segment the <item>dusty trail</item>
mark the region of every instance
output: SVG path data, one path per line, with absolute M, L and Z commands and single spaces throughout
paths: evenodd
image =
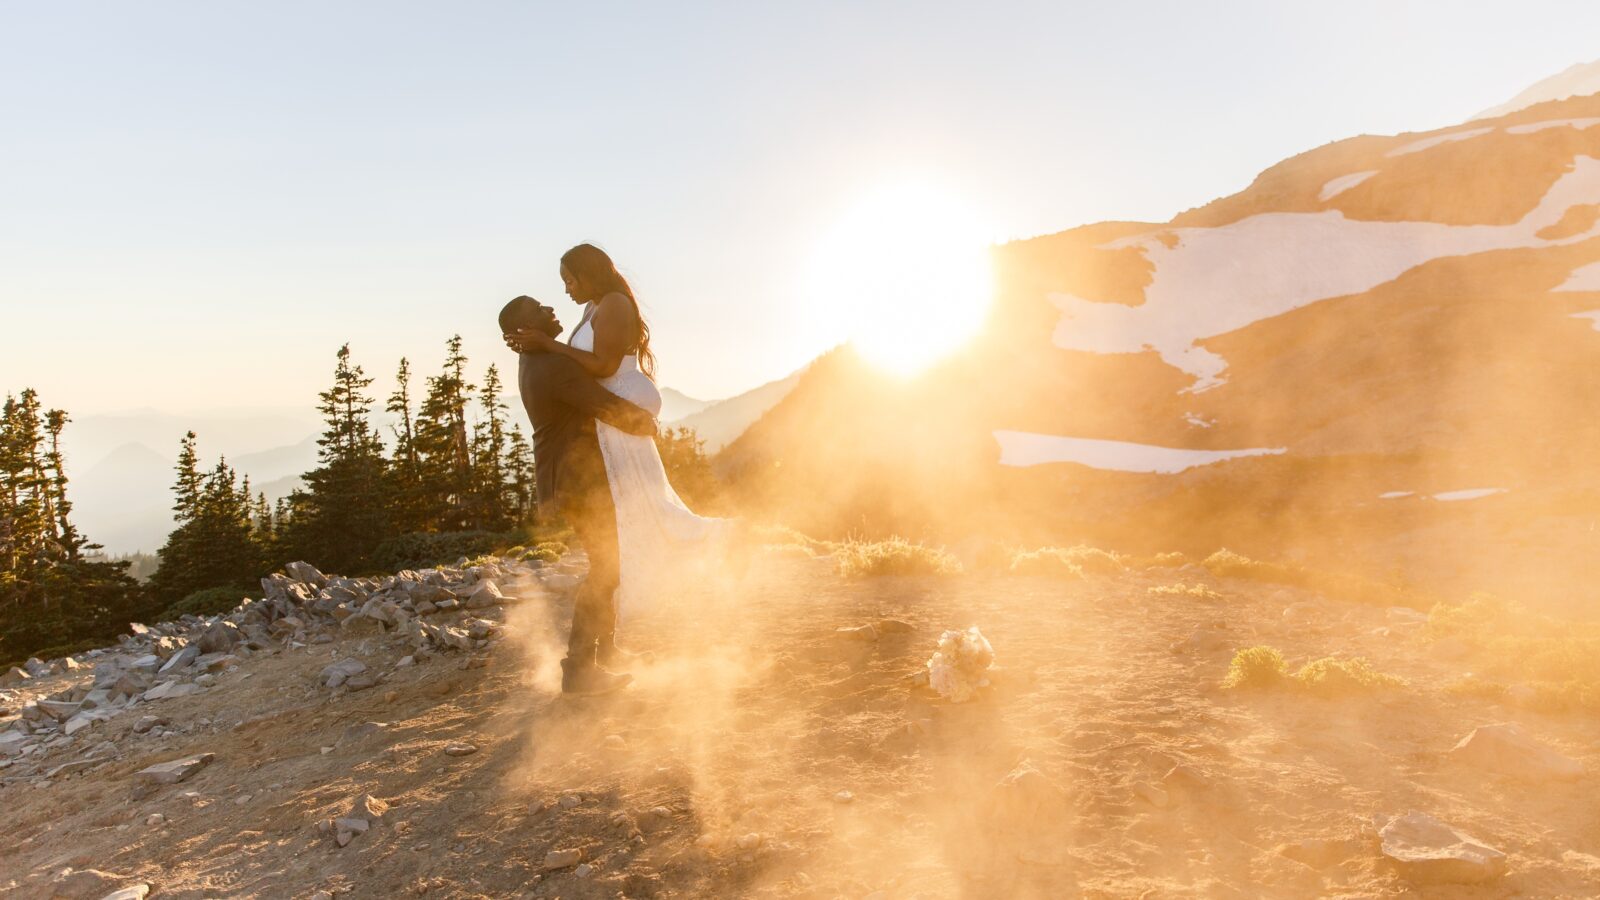
M 1541 716 L 1443 692 L 1461 665 L 1434 658 L 1416 637 L 1379 635 L 1385 611 L 1285 588 L 1162 569 L 1062 581 L 994 574 L 843 581 L 826 561 L 775 556 L 761 560 L 741 584 L 690 598 L 682 613 L 628 624 L 632 647 L 654 653 L 630 691 L 580 702 L 556 694 L 555 649 L 565 608 L 538 602 L 505 607 L 508 640 L 474 669 L 453 653 L 394 669 L 409 648 L 383 635 L 255 657 L 213 689 L 155 708 L 180 728 L 164 739 L 109 733 L 122 755 L 87 772 L 53 779 L 9 777 L 0 791 L 10 826 L 0 850 L 0 893 L 39 897 L 62 867 L 93 867 L 154 885 L 154 897 L 307 897 L 319 890 L 352 897 L 1147 897 L 1371 896 L 1413 890 L 1420 896 L 1588 896 L 1600 891 L 1600 820 L 1585 784 L 1527 784 L 1460 768 L 1445 753 L 1474 726 L 1511 719 L 1593 770 L 1600 765 L 1600 724 L 1573 716 Z M 1480 887 L 1415 888 L 1379 858 L 1361 823 L 1373 813 L 1422 809 L 1482 837 L 1510 855 L 1509 875 Z M 1219 688 L 1233 649 L 1270 642 L 1293 661 L 1332 653 L 1363 654 L 1409 684 L 1368 697 L 1326 698 Z M 981 701 L 952 706 L 910 685 L 941 629 L 979 625 L 997 650 L 995 685 Z M 187 782 L 130 800 L 131 774 L 144 766 L 201 751 L 217 761 Z M 342 848 L 315 827 L 367 792 L 391 805 L 380 824 Z M 333 651 L 357 655 L 387 678 L 373 690 L 331 693 L 314 682 Z M 1210 585 L 1222 599 L 1153 596 L 1148 588 L 1180 581 Z M 875 641 L 840 636 L 838 628 L 892 620 Z M 1282 844 L 1322 840 L 1312 864 L 1283 856 Z M 581 849 L 583 865 L 544 870 L 549 851 Z M 468 756 L 445 753 L 452 743 L 476 747 Z

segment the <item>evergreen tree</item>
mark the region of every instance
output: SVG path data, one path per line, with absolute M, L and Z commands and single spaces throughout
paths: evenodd
M 422 492 L 422 469 L 417 447 L 410 391 L 410 369 L 408 359 L 401 358 L 396 376 L 396 390 L 387 398 L 386 411 L 398 417 L 398 422 L 392 428 L 396 439 L 391 464 L 388 469 L 391 483 L 391 523 L 398 532 L 406 533 L 424 530 L 426 523 L 426 505 Z
M 470 510 L 476 527 L 484 530 L 503 531 L 516 519 L 515 499 L 511 492 L 506 470 L 509 439 L 506 417 L 507 408 L 501 398 L 501 385 L 497 367 L 491 364 L 486 371 L 484 385 L 479 398 L 483 416 L 474 425 L 472 457 L 475 486 Z
M 319 395 L 326 428 L 319 440 L 319 467 L 303 476 L 307 489 L 295 495 L 292 515 L 281 536 L 283 551 L 338 572 L 364 571 L 369 565 L 372 549 L 390 535 L 390 488 L 381 441 L 369 418 L 374 399 L 366 393 L 373 380 L 351 362 L 348 344 L 338 350 L 333 387 Z
M 466 412 L 470 396 L 477 388 L 465 380 L 466 359 L 461 352 L 461 338 L 456 334 L 447 343 L 447 356 L 442 374 L 427 379 L 428 393 L 415 421 L 415 443 L 422 493 L 418 519 L 423 531 L 465 531 L 473 525 L 473 496 L 476 485 L 467 427 Z
M 251 497 L 224 458 L 204 476 L 196 471 L 195 436 L 191 431 L 183 440 L 174 488 L 176 497 L 175 516 L 178 525 L 159 552 L 160 565 L 148 583 L 152 595 L 164 608 L 196 591 L 216 587 L 250 588 L 264 564 L 262 548 L 256 541 L 251 522 Z
M 64 410 L 43 411 L 36 392 L 29 389 L 16 398 L 8 395 L 0 414 L 0 663 L 38 651 L 67 652 L 61 645 L 74 641 L 108 639 L 144 611 L 137 585 L 126 574 L 127 563 L 107 561 L 97 553 L 100 547 L 88 541 L 72 524 L 62 433 L 69 419 Z
M 535 518 L 537 501 L 536 474 L 531 446 L 523 436 L 519 427 L 513 423 L 507 444 L 505 461 L 503 467 L 507 477 L 513 512 L 513 525 L 520 525 L 531 521 Z

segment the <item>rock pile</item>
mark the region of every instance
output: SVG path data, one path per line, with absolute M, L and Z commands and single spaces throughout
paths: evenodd
M 232 612 L 206 617 L 186 615 L 176 621 L 149 626 L 134 624 L 118 645 L 48 662 L 35 659 L 0 676 L 0 717 L 17 716 L 0 730 L 0 770 L 11 769 L 2 780 L 56 777 L 91 768 L 118 755 L 116 743 L 95 736 L 107 721 L 135 709 L 142 713 L 129 732 L 159 738 L 167 733 L 168 721 L 152 711 L 160 704 L 216 688 L 256 654 L 301 650 L 349 636 L 384 635 L 405 640 L 416 650 L 410 664 L 429 653 L 486 651 L 503 635 L 503 625 L 484 615 L 512 603 L 565 591 L 576 585 L 582 563 L 568 559 L 550 566 L 535 560 L 489 560 L 470 565 L 464 558 L 455 566 L 403 571 L 384 577 L 350 578 L 324 574 L 306 562 L 294 562 L 261 580 L 262 597 L 244 599 Z M 358 691 L 375 686 L 385 677 L 351 656 L 322 668 L 318 684 L 330 690 Z M 89 749 L 70 763 L 43 768 L 55 751 L 81 749 Z M 40 688 L 57 688 L 50 694 L 23 699 Z M 61 688 L 57 676 L 66 676 L 69 683 Z

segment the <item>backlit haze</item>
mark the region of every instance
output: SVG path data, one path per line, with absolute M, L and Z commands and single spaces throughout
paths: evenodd
M 1470 4 L 1231 3 L 1222 11 L 1182 3 L 974 6 L 970 4 L 636 4 L 9 4 L 0 18 L 0 298 L 8 331 L 0 371 L 5 390 L 38 387 L 46 403 L 83 414 L 123 409 L 311 408 L 345 340 L 385 394 L 398 357 L 408 355 L 421 375 L 435 371 L 447 336 L 460 331 L 475 369 L 506 358 L 491 323 L 500 302 L 524 291 L 553 302 L 570 326 L 577 313 L 561 294 L 555 260 L 571 244 L 590 239 L 609 249 L 636 287 L 653 327 L 663 383 L 698 397 L 725 397 L 784 376 L 853 334 L 869 357 L 902 372 L 924 364 L 982 322 L 983 244 L 1108 219 L 1162 219 L 1245 186 L 1265 165 L 1345 135 L 1425 129 L 1463 120 L 1571 62 L 1594 58 L 1600 8 L 1591 3 Z

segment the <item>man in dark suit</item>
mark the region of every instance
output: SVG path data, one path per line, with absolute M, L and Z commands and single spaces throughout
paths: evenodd
M 564 693 L 601 694 L 626 686 L 633 676 L 606 671 L 597 658 L 597 648 L 613 649 L 616 617 L 614 595 L 620 580 L 615 507 L 594 426 L 596 418 L 630 434 L 654 436 L 658 428 L 651 413 L 606 391 L 572 359 L 562 354 L 519 352 L 519 390 L 532 426 L 540 517 L 555 509 L 573 526 L 588 555 L 590 569 L 576 596 L 567 657 L 562 661 Z M 554 338 L 563 331 L 553 309 L 523 295 L 509 302 L 500 313 L 500 325 L 511 349 L 519 349 L 516 332 L 536 329 Z

